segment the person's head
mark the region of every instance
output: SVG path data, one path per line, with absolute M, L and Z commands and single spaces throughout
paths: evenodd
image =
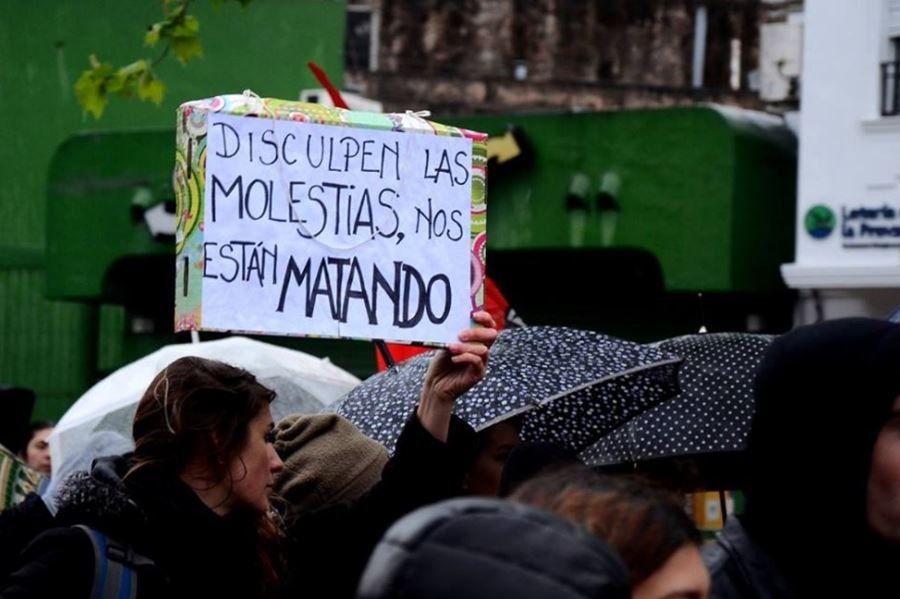
M 494 497 L 499 496 L 501 479 L 504 466 L 511 452 L 519 443 L 520 421 L 514 418 L 500 422 L 478 432 L 477 437 L 475 454 L 465 475 L 464 486 L 467 494 Z
M 186 356 L 174 361 L 154 378 L 138 405 L 133 426 L 135 446 L 133 471 L 146 467 L 161 469 L 184 480 L 211 509 L 222 515 L 240 507 L 264 514 L 269 509 L 269 497 L 275 476 L 284 467 L 272 445 L 274 425 L 269 406 L 276 393 L 261 384 L 247 371 L 217 361 Z
M 26 463 L 29 467 L 48 476 L 51 474 L 51 463 L 48 439 L 54 428 L 54 423 L 49 421 L 37 421 L 30 424 L 26 433 L 20 456 Z
M 568 519 L 518 503 L 484 498 L 461 498 L 433 504 L 405 516 L 388 530 L 375 549 L 362 576 L 356 599 L 494 599 L 502 597 L 526 597 L 530 599 L 626 599 L 629 595 L 625 567 L 612 548 Z
M 601 475 L 583 466 L 572 466 L 533 478 L 519 487 L 510 499 L 553 512 L 576 521 L 617 550 L 626 565 L 634 599 L 704 599 L 709 595 L 710 579 L 699 552 L 700 535 L 681 504 L 669 493 L 631 479 Z
M 786 528 L 798 531 L 797 538 L 816 533 L 822 522 L 827 521 L 830 536 L 841 542 L 857 544 L 874 532 L 900 542 L 897 532 L 900 515 L 900 475 L 896 474 L 900 458 L 900 436 L 896 403 L 900 392 L 900 325 L 882 321 L 856 318 L 836 320 L 799 328 L 777 339 L 766 351 L 755 380 L 755 410 L 748 445 L 750 467 L 745 522 L 748 532 L 775 554 L 783 554 L 786 561 L 792 561 L 793 548 L 783 539 Z M 802 503 L 802 509 L 784 509 L 786 497 Z
M 503 468 L 499 489 L 499 497 L 507 497 L 526 481 L 539 475 L 580 463 L 576 452 L 570 448 L 556 443 L 546 442 L 522 442 L 512 449 Z
M 333 504 L 350 504 L 359 499 L 381 479 L 383 469 L 389 458 L 386 448 L 362 433 L 349 421 L 339 415 L 332 414 L 297 414 L 288 416 L 278 423 L 275 430 L 275 448 L 284 461 L 285 468 L 275 479 L 275 492 L 285 504 L 285 517 L 290 518 Z

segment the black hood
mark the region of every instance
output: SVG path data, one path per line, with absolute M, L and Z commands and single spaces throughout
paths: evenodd
M 130 461 L 126 455 L 121 457 L 101 458 L 95 462 L 91 472 L 78 472 L 69 477 L 63 484 L 57 497 L 57 522 L 64 524 L 85 524 L 99 529 L 116 538 L 123 539 L 131 539 L 140 535 L 147 522 L 147 515 L 143 508 L 139 506 L 126 486 L 123 478 L 129 467 Z
M 417 511 L 398 521 L 386 534 L 374 552 L 361 581 L 357 599 L 435 599 L 515 597 L 521 599 L 627 599 L 630 595 L 625 568 L 613 549 L 572 522 L 521 504 L 488 499 L 458 499 L 443 502 Z
M 845 564 L 851 559 L 844 552 L 872 558 L 864 548 L 872 545 L 865 512 L 866 488 L 874 442 L 900 392 L 900 325 L 871 319 L 842 319 L 800 328 L 774 341 L 760 365 L 755 382 L 756 409 L 749 438 L 750 482 L 746 490 L 747 507 L 743 522 L 754 539 L 788 564 L 799 551 L 817 556 L 810 561 L 821 569 L 838 555 Z

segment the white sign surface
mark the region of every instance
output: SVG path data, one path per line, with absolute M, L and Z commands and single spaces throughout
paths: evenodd
M 208 118 L 204 204 L 202 303 L 203 328 L 275 333 L 449 343 L 470 324 L 471 183 L 472 141 L 464 138 L 341 127 L 212 113 Z

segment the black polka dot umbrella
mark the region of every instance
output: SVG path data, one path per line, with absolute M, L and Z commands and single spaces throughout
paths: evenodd
M 681 391 L 678 396 L 648 410 L 611 432 L 581 454 L 582 460 L 593 466 L 638 462 L 666 457 L 739 452 L 745 448 L 753 411 L 753 382 L 755 371 L 773 336 L 739 333 L 689 335 L 659 342 L 653 346 L 685 358 L 678 375 Z
M 677 393 L 677 370 L 681 360 L 661 349 L 617 339 L 592 332 L 558 327 L 527 327 L 502 332 L 493 346 L 485 378 L 456 401 L 456 413 L 478 431 L 521 414 L 523 418 L 521 435 L 524 440 L 540 440 L 557 442 L 579 451 L 629 419 Z M 432 351 L 403 362 L 394 369 L 373 376 L 354 389 L 338 405 L 336 411 L 350 420 L 366 434 L 392 450 L 402 427 L 417 403 Z

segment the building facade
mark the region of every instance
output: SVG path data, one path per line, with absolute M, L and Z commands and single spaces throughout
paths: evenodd
M 781 267 L 786 284 L 801 291 L 796 323 L 853 315 L 888 316 L 900 302 L 900 113 L 900 0 L 810 0 L 805 5 L 799 148 L 798 199 L 795 261 Z
M 346 82 L 368 97 L 382 101 L 386 110 L 427 109 L 444 114 L 550 110 L 582 110 L 683 105 L 706 101 L 752 108 L 762 107 L 758 93 L 759 25 L 766 10 L 760 0 L 588 0 L 526 0 L 450 1 L 369 0 L 349 3 Z

